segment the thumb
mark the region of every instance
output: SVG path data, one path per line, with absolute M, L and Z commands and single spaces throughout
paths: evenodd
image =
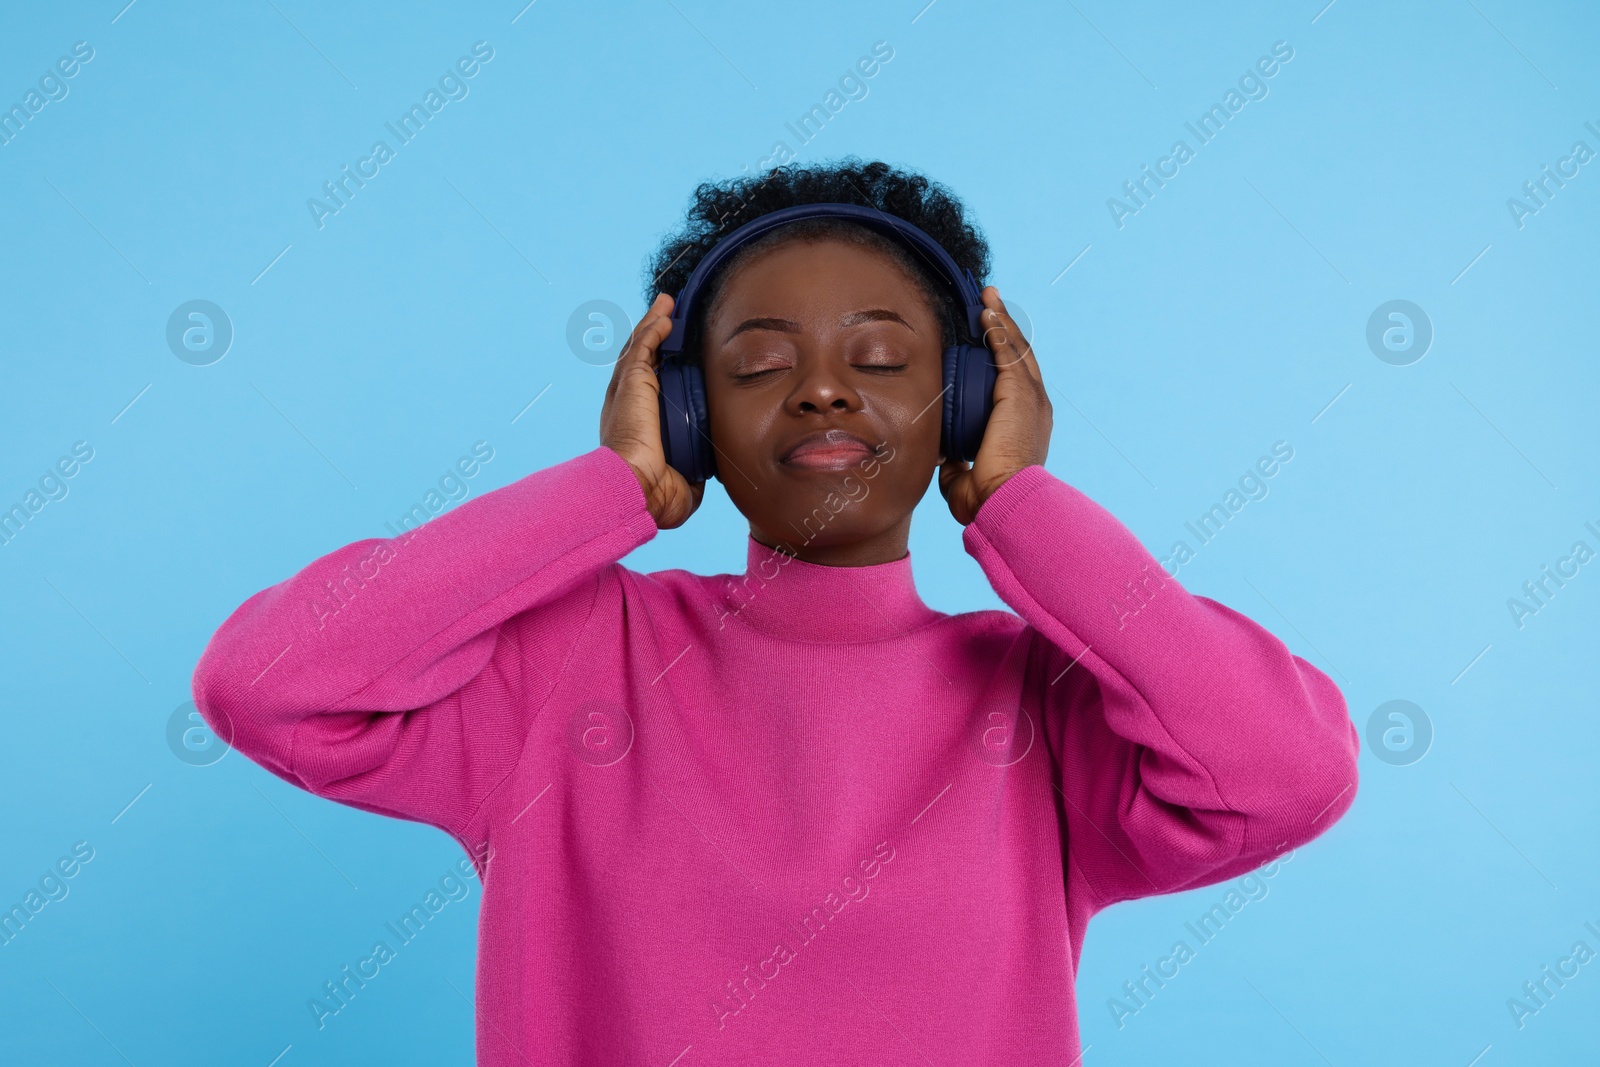
M 956 484 L 969 470 L 965 462 L 957 459 L 947 459 L 940 466 L 938 472 L 938 479 L 941 495 L 948 501 Z

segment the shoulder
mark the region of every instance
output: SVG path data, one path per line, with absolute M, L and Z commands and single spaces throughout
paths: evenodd
M 980 609 L 946 616 L 944 621 L 960 632 L 975 638 L 992 638 L 1013 639 L 1030 629 L 1028 623 L 1014 612 L 1001 609 Z
M 639 594 L 679 603 L 698 602 L 713 597 L 728 583 L 738 581 L 738 576 L 724 573 L 705 575 L 680 568 L 672 568 L 645 572 L 624 568 L 617 563 L 618 570 Z
M 933 628 L 952 647 L 951 651 L 967 659 L 975 666 L 998 664 L 1020 645 L 1033 644 L 1033 630 L 1024 619 L 1007 610 L 984 609 L 949 615 Z
M 703 615 L 722 599 L 722 591 L 730 584 L 739 581 L 739 575 L 727 574 L 704 575 L 680 568 L 646 571 L 630 568 L 619 562 L 613 562 L 602 571 L 600 578 L 602 596 L 611 595 L 621 600 L 638 602 L 648 607 L 653 614 Z

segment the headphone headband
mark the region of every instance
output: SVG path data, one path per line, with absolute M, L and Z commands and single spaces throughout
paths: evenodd
M 975 341 L 983 336 L 981 317 L 983 310 L 980 291 L 969 270 L 959 267 L 944 248 L 924 231 L 907 221 L 872 207 L 841 203 L 813 203 L 784 208 L 766 214 L 739 227 L 715 245 L 698 263 L 675 300 L 671 332 L 658 348 L 662 358 L 681 353 L 684 347 L 691 312 L 699 291 L 723 262 L 745 244 L 777 227 L 800 220 L 818 218 L 840 218 L 850 220 L 902 240 L 931 260 L 948 282 L 953 294 L 963 305 L 970 340 Z

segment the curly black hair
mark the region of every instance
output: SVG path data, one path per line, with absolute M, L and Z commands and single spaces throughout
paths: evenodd
M 699 184 L 692 195 L 684 227 L 665 240 L 647 262 L 642 277 L 647 305 L 663 292 L 677 296 L 700 260 L 724 237 L 748 221 L 782 208 L 809 203 L 845 203 L 873 207 L 911 223 L 936 240 L 960 267 L 970 270 L 981 289 L 990 268 L 990 248 L 982 232 L 968 217 L 963 204 L 947 188 L 921 174 L 877 161 L 864 162 L 852 155 L 839 161 L 815 166 L 786 165 L 761 174 Z M 881 232 L 845 219 L 811 219 L 777 227 L 743 247 L 716 271 L 702 290 L 686 335 L 686 348 L 698 358 L 698 340 L 708 311 L 714 306 L 723 283 L 744 262 L 779 243 L 795 239 L 837 238 L 877 249 L 892 258 L 920 283 L 940 317 L 943 348 L 954 344 L 963 329 L 946 280 L 920 253 Z

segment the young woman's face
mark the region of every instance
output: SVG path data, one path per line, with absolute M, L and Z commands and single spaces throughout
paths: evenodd
M 711 438 L 715 446 L 718 476 L 759 542 L 813 548 L 905 540 L 913 507 L 923 496 L 940 461 L 942 350 L 938 318 L 922 288 L 896 262 L 877 250 L 833 239 L 794 239 L 758 255 L 726 280 L 706 322 L 703 360 Z

